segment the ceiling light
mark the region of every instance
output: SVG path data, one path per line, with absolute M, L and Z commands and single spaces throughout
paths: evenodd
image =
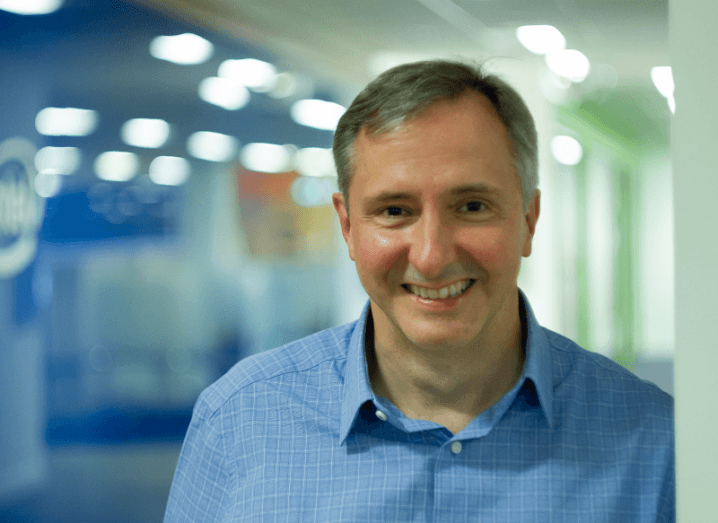
M 551 25 L 529 25 L 517 28 L 516 33 L 519 42 L 531 52 L 537 54 L 545 54 L 565 49 L 566 40 L 560 31 Z
M 577 165 L 582 158 L 583 152 L 581 144 L 575 139 L 572 137 L 563 135 L 553 137 L 550 144 L 552 153 L 555 159 L 560 163 L 566 165 Z
M 655 86 L 661 94 L 665 97 L 672 95 L 674 91 L 674 83 L 672 75 L 672 70 L 670 66 L 662 66 L 660 67 L 653 67 L 651 70 L 651 77 Z
M 317 148 L 303 148 L 296 153 L 295 160 L 295 168 L 298 173 L 304 176 L 318 177 L 331 176 L 336 176 L 336 172 L 333 155 L 331 149 Z
M 40 111 L 37 115 L 35 121 L 36 129 L 40 134 L 54 136 L 85 136 L 91 134 L 96 128 L 99 120 L 97 112 L 92 110 L 73 108 L 62 108 L 48 107 Z
M 97 158 L 94 163 L 95 172 L 98 178 L 108 181 L 112 181 L 123 182 L 132 179 L 137 173 L 139 169 L 139 161 L 136 154 L 128 152 L 111 151 L 100 154 Z
M 226 78 L 238 82 L 251 89 L 258 92 L 266 92 L 271 90 L 276 80 L 277 72 L 274 66 L 266 62 L 254 59 L 242 59 L 238 60 L 225 60 L 220 66 L 218 70 L 218 76 Z
M 187 144 L 187 150 L 193 156 L 200 159 L 217 162 L 226 162 L 230 160 L 235 156 L 238 145 L 238 141 L 233 137 L 219 133 L 202 131 L 193 133 L 188 139 Z
M 675 113 L 674 83 L 672 74 L 672 70 L 670 66 L 660 66 L 651 68 L 651 76 L 654 84 L 660 93 L 667 99 L 671 112 Z
M 22 15 L 40 15 L 52 13 L 61 7 L 63 0 L 0 0 L 0 10 L 2 10 Z
M 200 84 L 198 90 L 199 97 L 206 102 L 213 104 L 228 110 L 236 110 L 242 108 L 249 102 L 250 94 L 248 90 L 242 85 L 235 81 L 219 77 L 210 77 L 203 80 Z
M 127 144 L 133 146 L 147 148 L 159 148 L 165 144 L 169 136 L 170 128 L 168 123 L 161 119 L 136 118 L 126 121 L 121 128 L 121 138 Z
M 59 174 L 53 171 L 43 170 L 36 175 L 34 179 L 33 186 L 36 194 L 44 198 L 51 198 L 58 194 L 62 185 L 62 180 Z
M 159 156 L 152 161 L 149 168 L 149 177 L 155 183 L 161 185 L 168 185 L 175 186 L 183 184 L 188 178 L 191 170 L 189 162 L 185 159 L 180 157 L 164 156 Z
M 268 93 L 269 96 L 275 98 L 285 98 L 291 96 L 297 90 L 298 84 L 296 77 L 290 73 L 283 72 L 276 75 L 274 84 L 272 88 Z
M 547 65 L 552 72 L 573 82 L 582 82 L 587 76 L 590 70 L 590 63 L 586 56 L 578 50 L 562 50 L 547 54 L 545 58 Z
M 36 153 L 34 161 L 36 169 L 39 171 L 54 172 L 58 174 L 68 175 L 73 173 L 79 168 L 81 157 L 79 148 L 73 147 L 56 147 L 48 146 L 42 148 Z
M 286 172 L 290 170 L 292 166 L 294 148 L 275 144 L 265 143 L 253 143 L 245 145 L 241 154 L 241 162 L 243 166 L 249 170 L 260 172 L 267 172 L 271 173 Z
M 344 107 L 336 103 L 322 100 L 310 99 L 296 101 L 291 108 L 291 115 L 294 121 L 302 125 L 316 128 L 324 130 L 335 130 L 339 120 L 346 110 Z
M 150 53 L 153 57 L 182 65 L 190 65 L 204 63 L 210 58 L 213 52 L 214 48 L 213 44 L 207 40 L 195 34 L 188 33 L 172 36 L 159 36 L 154 38 L 150 44 Z

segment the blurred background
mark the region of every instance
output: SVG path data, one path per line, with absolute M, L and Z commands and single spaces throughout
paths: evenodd
M 675 106 L 668 50 L 668 2 L 398 0 L 357 2 L 209 0 L 0 0 L 0 522 L 160 522 L 181 444 L 197 395 L 241 358 L 355 319 L 367 299 L 346 251 L 330 202 L 337 179 L 330 151 L 335 122 L 362 87 L 383 70 L 403 62 L 439 57 L 472 59 L 506 78 L 524 97 L 536 120 L 540 141 L 542 208 L 532 256 L 524 262 L 519 280 L 541 323 L 620 363 L 672 394 L 674 331 L 673 221 L 669 129 Z

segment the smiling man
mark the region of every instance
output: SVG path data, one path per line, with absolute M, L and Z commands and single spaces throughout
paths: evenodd
M 487 98 L 470 92 L 454 99 L 438 102 L 394 132 L 373 135 L 363 128 L 354 142 L 355 166 L 348 199 L 338 193 L 333 197 L 351 259 L 355 261 L 360 278 L 371 299 L 375 360 L 368 370 L 374 392 L 386 398 L 410 418 L 435 421 L 456 433 L 510 390 L 522 372 L 523 355 L 517 283 L 521 257 L 529 255 L 539 210 L 539 191 L 534 191 L 525 213 L 520 181 L 516 173 L 509 135 Z
M 517 93 L 501 80 L 463 63 L 435 61 L 404 65 L 384 73 L 359 94 L 338 125 L 334 146 L 341 193 L 334 194 L 334 203 L 349 252 L 370 299 L 357 322 L 324 331 L 275 350 L 243 360 L 201 395 L 196 405 L 171 490 L 165 521 L 365 522 L 438 521 L 572 522 L 579 521 L 671 522 L 675 516 L 672 398 L 608 360 L 539 325 L 517 281 L 522 257 L 530 256 L 541 205 L 537 176 L 536 133 L 530 113 Z

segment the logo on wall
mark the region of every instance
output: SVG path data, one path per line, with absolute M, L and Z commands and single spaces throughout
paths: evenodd
M 38 240 L 38 231 L 41 225 L 44 213 L 44 199 L 37 195 L 34 189 L 34 183 L 36 172 L 34 165 L 35 148 L 31 142 L 21 138 L 11 138 L 0 143 L 0 278 L 10 278 L 22 272 L 30 263 L 35 256 Z

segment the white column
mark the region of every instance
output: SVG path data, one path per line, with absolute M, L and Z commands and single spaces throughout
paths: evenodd
M 675 225 L 675 301 L 676 305 L 675 390 L 676 404 L 678 521 L 688 523 L 716 520 L 718 484 L 718 407 L 716 403 L 718 360 L 718 233 L 716 226 L 718 191 L 718 160 L 716 156 L 716 145 L 718 141 L 718 95 L 716 91 L 718 64 L 714 54 L 718 48 L 718 3 L 713 0 L 678 0 L 670 4 L 671 65 L 675 82 L 676 111 L 672 123 L 672 147 Z

